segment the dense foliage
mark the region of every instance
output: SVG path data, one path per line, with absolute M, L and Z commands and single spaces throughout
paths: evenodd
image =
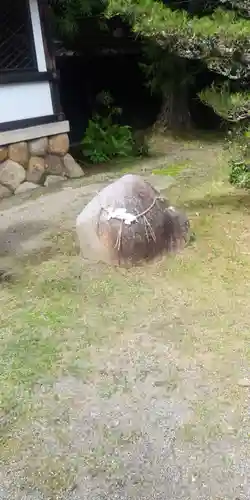
M 64 36 L 70 35 L 72 36 L 76 35 L 79 30 L 80 25 L 82 20 L 89 18 L 93 16 L 101 16 L 105 8 L 105 6 L 101 0 L 51 0 L 52 11 L 54 15 L 55 24 L 59 35 Z
M 144 57 L 142 63 L 152 89 L 160 91 L 163 97 L 162 111 L 159 120 L 167 126 L 189 126 L 190 119 L 188 105 L 188 90 L 195 76 L 192 60 L 199 63 L 195 71 L 205 67 L 215 74 L 213 88 L 203 90 L 199 95 L 203 103 L 210 106 L 225 120 L 238 122 L 249 117 L 249 104 L 246 90 L 250 77 L 250 0 L 172 0 L 168 1 L 138 0 L 51 0 L 60 27 L 73 32 L 80 26 L 81 19 L 87 16 L 101 20 L 119 16 L 130 26 L 135 35 L 144 41 Z
M 97 96 L 97 100 L 102 107 L 102 113 L 95 113 L 89 122 L 82 141 L 82 154 L 86 157 L 93 163 L 97 164 L 107 162 L 118 157 L 126 157 L 142 155 L 147 155 L 148 151 L 143 141 L 138 142 L 137 138 L 134 134 L 131 127 L 119 124 L 119 117 L 123 111 L 114 105 L 112 96 L 107 92 L 102 92 Z
M 196 0 L 167 2 L 167 6 L 162 2 L 151 0 L 109 0 L 108 15 L 120 14 L 132 25 L 134 32 L 150 42 L 149 57 L 151 61 L 151 70 L 154 80 L 154 86 L 157 81 L 163 92 L 168 109 L 172 106 L 172 115 L 178 111 L 178 100 L 182 95 L 182 102 L 184 88 L 192 76 L 188 62 L 194 60 L 198 61 L 217 74 L 228 83 L 227 92 L 231 93 L 231 81 L 239 83 L 237 98 L 238 103 L 244 108 L 244 119 L 246 114 L 244 97 L 242 103 L 239 95 L 241 85 L 248 80 L 250 73 L 250 29 L 249 8 L 248 2 L 244 1 L 238 2 L 221 0 L 217 1 L 200 1 Z M 225 102 L 223 104 L 223 114 L 221 115 L 221 88 L 215 99 L 216 85 L 210 90 L 202 94 L 202 101 L 211 106 L 217 113 L 226 119 Z M 152 42 L 161 49 L 158 53 L 158 58 L 150 57 Z M 166 68 L 173 74 L 166 80 L 164 72 Z M 242 115 L 242 111 L 237 111 L 236 116 L 237 121 Z M 230 105 L 229 113 L 232 120 L 232 106 Z M 173 121 L 170 115 L 165 118 Z M 183 112 L 185 103 L 181 102 Z M 172 93 L 175 88 L 176 98 Z M 169 56 L 172 60 L 169 66 Z M 170 102 L 169 96 L 175 102 Z

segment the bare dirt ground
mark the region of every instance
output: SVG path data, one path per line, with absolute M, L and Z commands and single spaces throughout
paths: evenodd
M 98 175 L 36 199 L 19 199 L 14 207 L 9 200 L 1 205 L 0 242 L 2 260 L 16 266 L 18 277 L 0 289 L 0 353 L 1 434 L 0 449 L 0 500 L 29 500 L 249 500 L 250 496 L 249 329 L 250 257 L 249 253 L 250 197 L 248 193 L 235 191 L 227 182 L 228 173 L 221 146 L 213 143 L 180 143 L 162 139 L 154 144 L 159 156 L 134 168 L 148 177 L 153 168 L 186 162 L 187 166 L 166 192 L 172 202 L 184 206 L 190 216 L 197 240 L 180 255 L 164 258 L 147 266 L 127 271 L 80 263 L 72 229 L 77 214 L 94 192 L 120 172 Z M 168 184 L 168 178 L 159 175 L 155 180 L 164 191 Z

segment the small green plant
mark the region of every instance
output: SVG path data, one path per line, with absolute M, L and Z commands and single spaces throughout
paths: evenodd
M 238 186 L 243 188 L 250 189 L 250 130 L 243 131 L 239 129 L 235 134 L 233 138 L 230 139 L 229 144 L 229 148 L 232 152 L 231 158 L 229 162 L 230 170 L 230 175 L 229 179 L 231 183 Z
M 85 135 L 82 141 L 82 148 L 84 156 L 88 157 L 92 163 L 104 163 L 116 157 L 124 157 L 135 156 L 138 152 L 133 135 L 131 126 L 121 125 L 115 122 L 123 110 L 113 105 L 113 100 L 109 93 L 103 92 L 97 98 L 98 103 L 102 105 L 103 109 L 103 114 L 95 113 L 93 117 L 89 122 Z
M 231 166 L 230 179 L 231 184 L 233 184 L 239 187 L 250 189 L 250 166 L 246 165 L 244 161 L 231 160 L 230 165 Z
M 112 123 L 112 116 L 104 117 L 96 115 L 89 122 L 85 137 L 82 142 L 84 155 L 88 157 L 92 163 L 104 163 L 115 157 L 121 156 L 126 157 L 132 155 L 133 147 L 133 137 L 129 126 L 121 126 Z

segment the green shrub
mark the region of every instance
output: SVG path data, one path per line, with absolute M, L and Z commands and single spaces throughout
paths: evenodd
M 236 186 L 249 189 L 250 187 L 250 164 L 246 164 L 243 160 L 241 161 L 234 160 L 232 159 L 230 163 L 231 170 L 230 175 L 230 183 L 236 185 Z
M 98 101 L 103 107 L 103 114 L 95 113 L 93 117 L 89 122 L 85 135 L 82 141 L 82 153 L 93 163 L 104 163 L 117 157 L 127 157 L 132 156 L 145 155 L 148 151 L 146 144 L 144 143 L 137 144 L 137 141 L 133 134 L 132 128 L 129 126 L 116 123 L 118 116 L 122 113 L 121 109 L 114 106 L 112 97 L 108 93 L 104 92 L 98 95 Z
M 229 179 L 231 183 L 239 187 L 250 189 L 250 130 L 237 130 L 233 135 L 231 132 L 231 136 L 229 142 L 229 149 L 231 153 L 231 157 L 229 161 L 230 175 Z
M 122 156 L 124 157 L 132 155 L 133 149 L 133 139 L 130 127 L 117 125 L 112 123 L 112 116 L 106 117 L 106 118 L 96 114 L 89 122 L 85 136 L 82 142 L 83 146 L 83 153 L 94 163 L 103 163 L 108 161 L 115 157 Z

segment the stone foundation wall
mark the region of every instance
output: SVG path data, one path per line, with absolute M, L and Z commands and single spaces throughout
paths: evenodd
M 78 178 L 84 175 L 82 168 L 78 165 L 69 153 L 69 139 L 67 134 L 61 134 L 49 137 L 45 137 L 29 141 L 16 143 L 0 147 L 0 199 L 16 194 L 22 193 L 40 186 L 46 186 L 57 183 L 69 178 Z

